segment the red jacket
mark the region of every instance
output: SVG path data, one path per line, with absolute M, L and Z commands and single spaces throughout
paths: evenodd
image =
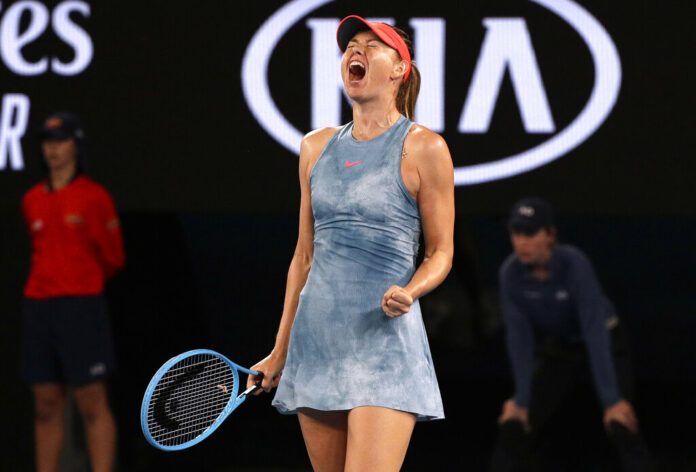
M 72 183 L 56 191 L 50 191 L 45 180 L 26 192 L 22 202 L 22 209 L 29 232 L 32 246 L 31 270 L 24 292 L 25 297 L 39 299 L 63 296 L 97 295 L 103 291 L 105 280 L 124 265 L 125 259 L 119 221 L 112 199 L 106 190 L 85 176 L 78 176 Z

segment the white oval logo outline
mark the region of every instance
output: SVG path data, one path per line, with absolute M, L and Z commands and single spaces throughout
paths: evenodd
M 254 35 L 245 53 L 242 64 L 242 84 L 244 96 L 253 115 L 265 130 L 269 134 L 290 151 L 298 155 L 303 135 L 287 121 L 285 117 L 281 114 L 272 98 L 268 87 L 267 76 L 268 63 L 274 49 L 284 34 L 297 22 L 308 13 L 334 0 L 295 0 L 283 6 L 268 19 Z
M 568 126 L 554 136 L 535 147 L 517 154 L 486 163 L 459 167 L 454 169 L 454 181 L 457 186 L 470 185 L 508 178 L 535 169 L 561 157 L 589 138 L 604 122 L 615 105 L 620 88 L 622 71 L 617 49 L 608 33 L 589 12 L 571 0 L 529 0 L 549 10 L 567 22 L 581 37 L 590 50 L 595 70 L 595 81 L 590 97 L 584 108 Z M 242 86 L 244 95 L 251 112 L 268 134 L 293 153 L 298 154 L 303 135 L 291 125 L 278 109 L 271 96 L 267 80 L 268 63 L 274 49 L 284 34 L 305 15 L 334 0 L 293 0 L 274 13 L 255 34 L 246 50 L 242 63 Z

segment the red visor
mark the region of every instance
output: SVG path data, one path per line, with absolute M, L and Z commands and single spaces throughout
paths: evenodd
M 351 15 L 344 18 L 339 25 L 337 32 L 337 40 L 340 51 L 344 53 L 348 43 L 357 33 L 368 29 L 372 31 L 386 44 L 397 51 L 401 58 L 407 62 L 407 69 L 404 78 L 404 83 L 409 76 L 411 69 L 411 57 L 407 45 L 401 36 L 390 26 L 384 23 L 370 22 L 356 15 Z

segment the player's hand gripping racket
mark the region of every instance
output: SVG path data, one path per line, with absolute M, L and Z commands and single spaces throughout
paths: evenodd
M 238 394 L 240 382 L 239 371 L 254 375 L 260 374 L 236 364 L 217 352 L 205 349 L 198 349 L 179 354 L 168 361 L 155 373 L 146 390 L 141 407 L 141 426 L 146 439 L 155 447 L 168 451 L 184 449 L 193 446 L 213 433 L 234 409 L 243 403 L 247 395 L 260 388 L 260 382 Z

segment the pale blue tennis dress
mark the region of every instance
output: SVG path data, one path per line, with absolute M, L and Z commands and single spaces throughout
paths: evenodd
M 379 406 L 415 413 L 420 421 L 444 418 L 443 407 L 418 300 L 404 316 L 389 318 L 381 308 L 381 299 L 391 285 L 406 286 L 414 272 L 420 232 L 420 217 L 417 205 L 404 186 L 400 171 L 403 142 L 413 123 L 402 115 L 386 132 L 369 141 L 358 141 L 352 137 L 353 122 L 343 126 L 330 140 L 311 171 L 310 183 L 314 225 L 314 257 L 307 281 L 301 293 L 298 307 L 291 333 L 287 359 L 273 404 L 282 413 L 295 413 L 297 408 L 306 407 L 321 410 L 347 410 L 361 406 Z

